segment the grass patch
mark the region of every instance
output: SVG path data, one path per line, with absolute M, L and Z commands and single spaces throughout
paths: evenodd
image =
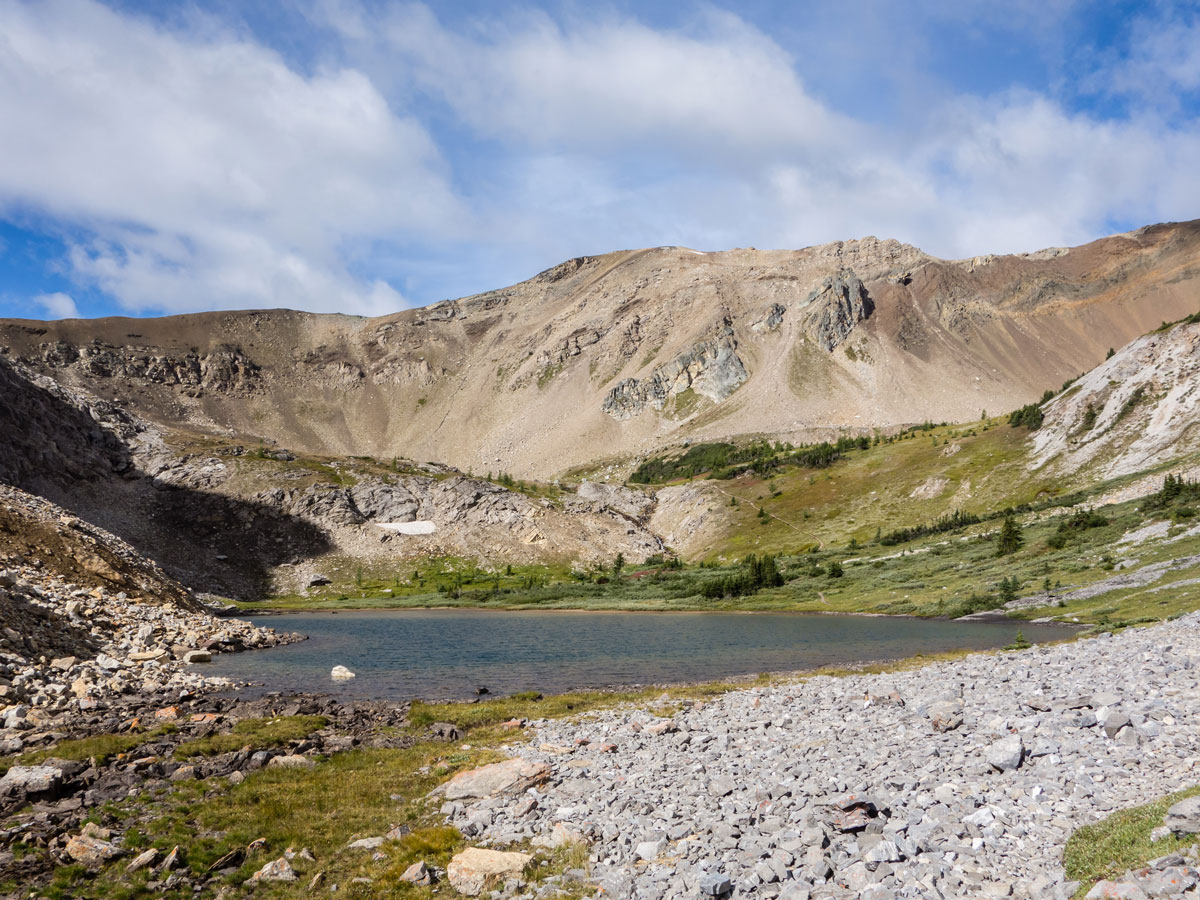
M 1149 832 L 1161 825 L 1168 808 L 1183 799 L 1200 794 L 1200 785 L 1174 794 L 1154 802 L 1114 813 L 1098 823 L 1080 828 L 1068 840 L 1064 853 L 1064 867 L 1067 878 L 1082 882 L 1074 897 L 1082 898 L 1097 881 L 1117 878 L 1128 870 L 1142 867 L 1148 860 L 1160 857 L 1197 843 L 1196 836 L 1180 838 L 1173 835 L 1152 844 Z
M 301 740 L 326 726 L 329 720 L 322 716 L 288 716 L 277 718 L 257 718 L 245 719 L 235 724 L 231 733 L 216 734 L 181 744 L 174 753 L 178 757 L 211 756 L 238 750 L 248 746 L 255 750 L 282 746 L 292 741 Z
M 13 765 L 30 766 L 37 765 L 50 758 L 78 761 L 94 759 L 98 765 L 103 765 L 118 755 L 127 753 L 163 735 L 172 733 L 176 730 L 174 725 L 163 725 L 146 732 L 131 732 L 120 734 L 105 734 L 76 739 L 64 740 L 51 747 L 28 752 L 19 755 L 0 758 L 0 777 Z

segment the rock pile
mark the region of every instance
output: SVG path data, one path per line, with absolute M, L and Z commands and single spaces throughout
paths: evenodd
M 271 646 L 297 639 L 235 619 L 221 618 L 168 605 L 137 602 L 122 591 L 79 587 L 41 569 L 26 566 L 0 571 L 0 707 L 0 753 L 20 750 L 18 733 L 55 718 L 96 709 L 115 697 L 138 694 L 151 697 L 229 687 L 227 679 L 207 677 L 186 667 L 190 664 L 209 661 L 213 653 Z
M 511 748 L 544 783 L 513 793 L 506 778 L 473 779 L 496 791 L 454 791 L 442 812 L 479 845 L 500 847 L 528 840 L 543 842 L 568 829 L 591 844 L 593 879 L 608 895 L 633 898 L 685 897 L 850 898 L 1070 897 L 1076 888 L 1061 868 L 1064 843 L 1075 828 L 1192 783 L 1200 744 L 1200 697 L 1194 689 L 1200 655 L 1200 613 L 1173 622 L 1062 645 L 973 657 L 905 672 L 842 678 L 817 677 L 798 684 L 733 692 L 708 703 L 686 704 L 668 718 L 629 708 L 590 715 L 579 722 L 541 721 L 534 741 Z M 1191 863 L 1171 859 L 1152 868 L 1154 879 L 1188 881 Z

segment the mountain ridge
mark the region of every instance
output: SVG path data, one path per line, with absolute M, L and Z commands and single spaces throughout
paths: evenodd
M 1193 309 L 1200 278 L 1200 221 L 1150 226 L 1069 249 L 1053 248 L 1028 254 L 944 261 L 898 241 L 867 238 L 795 250 L 651 248 L 570 259 L 516 285 L 372 319 L 279 310 L 202 313 L 163 318 L 0 322 L 2 352 L 31 369 L 128 405 L 148 421 L 316 453 L 426 458 L 470 469 L 549 479 L 603 456 L 636 457 L 673 442 L 761 434 L 801 441 L 827 426 L 863 431 L 929 420 L 962 420 L 1022 405 L 1099 362 L 1105 351 Z

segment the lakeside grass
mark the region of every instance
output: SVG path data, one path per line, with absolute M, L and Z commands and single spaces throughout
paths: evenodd
M 1140 868 L 1150 860 L 1179 851 L 1200 842 L 1196 835 L 1179 837 L 1172 834 L 1156 843 L 1150 840 L 1151 831 L 1162 825 L 1167 810 L 1180 800 L 1200 794 L 1200 786 L 1196 786 L 1143 805 L 1115 812 L 1098 823 L 1081 827 L 1071 835 L 1064 850 L 1064 869 L 1068 879 L 1081 882 L 1074 898 L 1083 898 L 1097 881 L 1117 879 L 1128 870 Z
M 329 720 L 323 716 L 307 715 L 266 718 L 251 718 L 238 721 L 229 733 L 217 733 L 179 745 L 175 751 L 175 757 L 182 758 L 216 755 L 248 747 L 253 750 L 258 750 L 284 746 L 289 742 L 301 740 L 326 726 Z
M 51 758 L 73 761 L 83 761 L 94 759 L 98 765 L 103 765 L 114 758 L 131 751 L 164 735 L 172 733 L 176 730 L 175 725 L 165 724 L 146 731 L 137 730 L 115 734 L 105 734 L 61 741 L 51 747 L 0 758 L 0 776 L 4 775 L 12 766 L 35 766 Z
M 1139 499 L 1097 508 L 1107 524 L 1074 530 L 1063 547 L 1052 546 L 1060 524 L 1078 508 L 1048 508 L 1018 516 L 1023 525 L 1023 546 L 1013 554 L 997 557 L 995 537 L 1001 521 L 993 520 L 887 547 L 872 541 L 863 546 L 848 544 L 785 554 L 777 559 L 786 584 L 744 596 L 706 599 L 702 594 L 705 583 L 737 573 L 737 562 L 625 567 L 620 573 L 596 568 L 573 574 L 567 567 L 529 566 L 497 567 L 493 573 L 466 561 L 449 558 L 428 562 L 426 589 L 415 582 L 404 592 L 370 596 L 371 582 L 364 582 L 363 594 L 332 591 L 241 605 L 244 610 L 405 609 L 441 607 L 510 610 L 670 611 L 780 611 L 897 614 L 925 617 L 953 617 L 999 604 L 1000 585 L 1015 578 L 1019 597 L 1042 592 L 1048 585 L 1056 597 L 1116 575 L 1125 560 L 1132 569 L 1200 553 L 1200 534 L 1189 535 L 1191 520 L 1172 521 L 1166 512 L 1144 513 Z M 1196 574 L 1186 569 L 1165 573 L 1150 585 L 1115 589 L 1090 598 L 1021 612 L 1019 618 L 1052 617 L 1073 623 L 1120 627 L 1168 618 L 1200 607 L 1200 590 L 1188 583 Z M 1139 544 L 1121 542 L 1122 537 L 1156 521 L 1167 529 L 1166 536 Z M 444 589 L 428 590 L 434 580 Z M 839 565 L 841 577 L 830 574 Z

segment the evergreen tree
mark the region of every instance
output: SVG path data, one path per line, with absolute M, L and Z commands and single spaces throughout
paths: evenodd
M 1001 557 L 1016 552 L 1023 543 L 1023 538 L 1021 528 L 1012 515 L 1006 517 L 999 536 L 996 556 Z
M 1000 589 L 999 593 L 1001 601 L 1005 603 L 1017 599 L 1020 584 L 1014 575 L 1004 579 L 1000 582 Z

